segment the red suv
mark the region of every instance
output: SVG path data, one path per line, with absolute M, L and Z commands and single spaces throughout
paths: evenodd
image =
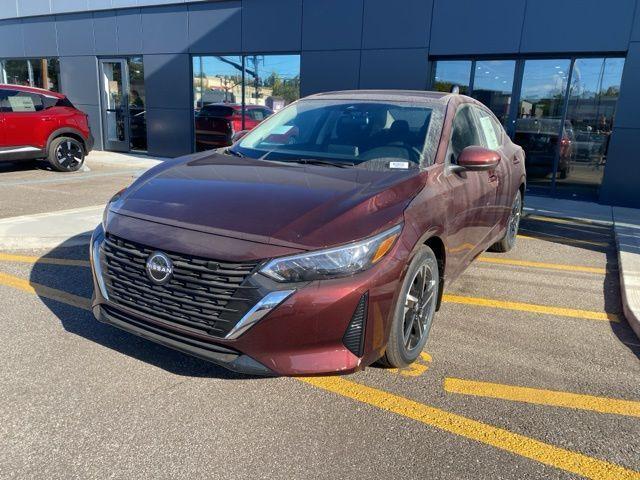
M 46 158 L 55 170 L 66 172 L 76 171 L 82 166 L 86 155 L 93 148 L 93 139 L 86 114 L 75 108 L 64 95 L 46 90 L 22 86 L 0 84 L 0 161 L 32 160 Z
M 203 106 L 195 115 L 196 150 L 200 151 L 227 146 L 231 145 L 234 134 L 243 130 L 251 130 L 274 112 L 268 108 L 258 105 L 245 105 L 244 128 L 242 124 L 242 106 L 238 104 L 209 104 Z

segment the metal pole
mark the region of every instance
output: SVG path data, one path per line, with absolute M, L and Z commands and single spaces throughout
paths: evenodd
M 554 160 L 552 174 L 551 196 L 555 196 L 556 192 L 556 181 L 557 171 L 559 163 L 560 149 L 561 142 L 568 111 L 569 98 L 571 90 L 571 84 L 574 66 L 575 64 L 575 58 L 572 58 L 571 60 L 563 104 L 563 111 L 560 124 L 558 138 Z

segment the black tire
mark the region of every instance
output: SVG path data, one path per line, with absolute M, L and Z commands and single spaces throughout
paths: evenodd
M 511 250 L 515 246 L 517 237 L 522 210 L 522 198 L 520 190 L 518 190 L 513 202 L 505 233 L 502 239 L 491 246 L 489 250 L 495 252 L 505 253 Z
M 53 169 L 60 172 L 73 172 L 79 170 L 84 163 L 85 157 L 85 149 L 83 143 L 72 137 L 61 136 L 54 139 L 51 143 L 48 151 L 47 158 Z
M 413 363 L 420 355 L 428 339 L 439 296 L 440 278 L 437 259 L 433 251 L 427 246 L 422 246 L 413 258 L 407 270 L 394 310 L 394 316 L 384 356 L 377 362 L 383 366 L 401 368 Z M 409 297 L 420 291 L 424 293 L 424 298 L 417 298 L 414 309 L 406 307 L 410 302 Z M 420 285 L 419 275 L 424 267 L 429 273 L 424 278 L 428 284 L 424 290 Z M 407 329 L 409 333 L 409 341 L 407 342 Z M 415 315 L 421 315 L 417 319 Z

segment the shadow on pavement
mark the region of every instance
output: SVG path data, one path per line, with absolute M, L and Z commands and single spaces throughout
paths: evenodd
M 619 270 L 614 231 L 612 226 L 603 224 L 573 219 L 537 219 L 535 215 L 523 216 L 521 224 L 521 232 L 525 235 L 541 240 L 593 251 L 605 254 L 606 258 L 606 270 L 603 283 L 604 309 L 606 313 L 617 315 L 621 320 L 620 322 L 610 322 L 611 329 L 618 339 L 640 359 L 640 351 L 639 340 L 624 317 L 621 298 Z
M 91 270 L 85 267 L 54 265 L 40 261 L 34 264 L 29 280 L 41 300 L 60 321 L 65 330 L 108 348 L 163 369 L 177 375 L 193 377 L 205 377 L 243 380 L 262 377 L 254 377 L 233 372 L 216 365 L 168 348 L 120 330 L 115 327 L 97 321 L 90 311 L 68 305 L 45 296 L 44 288 L 48 287 L 61 290 L 90 300 L 93 289 Z M 88 240 L 81 246 L 69 246 L 78 239 L 74 237 L 44 255 L 41 260 L 49 258 L 79 260 L 88 260 L 89 256 Z

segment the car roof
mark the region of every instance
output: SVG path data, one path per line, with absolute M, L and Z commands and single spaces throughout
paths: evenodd
M 382 101 L 390 101 L 416 103 L 432 103 L 447 104 L 451 97 L 458 94 L 431 91 L 411 90 L 346 90 L 344 91 L 335 91 L 320 93 L 309 96 L 305 99 L 341 100 Z
M 44 89 L 26 86 L 21 85 L 5 84 L 0 84 L 0 89 L 5 89 L 21 91 L 29 93 L 39 94 L 59 98 L 65 98 L 65 95 L 59 93 Z

